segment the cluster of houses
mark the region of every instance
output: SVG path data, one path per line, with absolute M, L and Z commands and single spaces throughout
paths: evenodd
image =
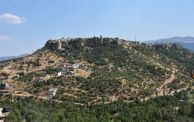
M 56 77 L 68 76 L 66 77 L 74 76 L 76 72 L 76 68 L 77 69 L 84 66 L 83 64 L 77 63 L 73 64 L 67 63 L 63 64 L 65 63 L 60 63 L 62 64 L 59 64 L 57 68 L 58 68 L 58 73 L 57 71 Z M 52 97 L 56 95 L 58 88 L 53 88 L 49 89 L 46 93 L 46 95 L 47 99 L 51 99 Z M 44 80 L 41 78 L 39 78 L 38 82 L 42 82 Z
M 71 64 L 65 63 L 67 64 L 60 64 L 58 67 L 59 71 L 60 70 L 57 74 L 57 77 L 61 77 L 62 75 L 69 76 L 74 76 L 76 72 L 76 68 L 77 69 L 84 66 L 84 65 L 79 63 Z
M 84 66 L 82 64 L 78 63 L 74 64 L 60 64 L 58 67 L 59 71 L 56 76 L 56 77 L 60 77 L 64 75 L 67 76 L 71 76 L 75 75 L 76 71 L 76 69 L 81 68 L 79 67 Z M 56 95 L 58 88 L 52 88 L 48 90 L 46 94 L 47 99 L 51 99 L 52 97 Z M 43 81 L 40 77 L 39 82 Z
M 91 67 L 90 66 L 86 66 L 86 64 L 80 63 L 59 63 L 56 68 L 57 68 L 56 72 L 57 70 L 56 74 L 55 74 L 52 76 L 48 74 L 46 75 L 48 76 L 42 77 L 38 77 L 35 82 L 36 83 L 47 82 L 47 78 L 44 78 L 47 77 L 53 77 L 53 76 L 58 78 L 61 77 L 65 76 L 66 77 L 71 77 L 76 75 L 76 70 L 78 69 L 87 70 Z M 49 89 L 46 93 L 45 96 L 47 99 L 51 99 L 52 97 L 56 95 L 58 88 L 52 87 L 54 88 Z M 51 78 L 48 78 L 49 79 Z

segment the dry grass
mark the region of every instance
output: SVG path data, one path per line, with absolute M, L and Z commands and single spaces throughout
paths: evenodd
M 75 75 L 76 76 L 83 77 L 84 78 L 88 78 L 90 76 L 91 72 L 92 71 L 86 71 L 81 69 L 77 69 Z

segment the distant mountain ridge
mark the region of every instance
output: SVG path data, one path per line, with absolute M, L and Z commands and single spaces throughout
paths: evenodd
M 185 48 L 189 49 L 193 51 L 194 51 L 194 37 L 189 36 L 183 37 L 176 36 L 176 37 L 167 38 L 155 40 L 150 40 L 144 42 L 146 43 L 157 44 L 170 43 L 168 42 L 173 43 L 178 43 Z
M 7 57 L 0 57 L 0 61 L 3 61 L 13 59 L 17 57 L 15 56 L 9 56 Z
M 23 55 L 15 56 L 8 56 L 0 57 L 0 61 L 4 61 L 18 58 L 27 56 L 29 54 L 21 54 Z

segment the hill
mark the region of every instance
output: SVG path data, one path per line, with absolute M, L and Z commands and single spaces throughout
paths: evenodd
M 194 51 L 194 37 L 186 36 L 188 37 L 181 37 L 177 36 L 175 37 L 167 38 L 163 39 L 153 40 L 146 41 L 145 43 L 159 44 L 170 43 L 168 42 L 173 43 L 177 43 L 184 47 L 185 48 L 189 49 L 193 51 Z
M 25 119 L 26 120 L 42 121 L 48 115 L 44 112 L 55 112 L 61 110 L 55 114 L 53 113 L 52 117 L 53 121 L 76 121 L 80 120 L 87 121 L 107 121 L 111 120 L 128 121 L 156 121 L 154 120 L 169 121 L 170 119 L 179 120 L 192 121 L 190 111 L 187 111 L 191 102 L 193 102 L 193 93 L 194 91 L 193 80 L 190 75 L 194 65 L 194 54 L 180 45 L 172 43 L 164 44 L 156 44 L 152 45 L 143 43 L 127 41 L 117 38 L 110 38 L 94 37 L 92 38 L 78 38 L 51 40 L 47 41 L 44 47 L 38 50 L 34 53 L 25 57 L 12 60 L 0 66 L 0 78 L 1 84 L 6 84 L 0 101 L 0 105 L 8 106 L 12 112 L 8 119 L 10 121 L 18 119 L 18 121 Z M 166 111 L 172 113 L 170 117 L 166 115 Z M 173 110 L 178 107 L 182 113 Z M 60 112 L 66 113 L 69 117 L 65 117 Z M 69 110 L 75 113 L 70 115 Z M 145 110 L 149 113 L 144 116 Z M 47 105 L 52 106 L 48 110 Z M 184 99 L 185 103 L 181 103 Z M 163 109 L 159 108 L 163 105 Z M 34 112 L 39 113 L 38 116 Z M 130 115 L 130 119 L 126 118 Z M 150 109 L 148 111 L 148 105 Z M 33 118 L 30 117 L 32 114 Z M 36 106 L 35 108 L 31 106 Z
M 95 122 L 100 121 L 104 122 L 111 121 L 120 121 L 127 122 L 134 121 L 138 122 L 149 121 L 170 121 L 174 122 L 181 121 L 193 122 L 193 115 L 191 107 L 194 97 L 194 91 L 193 80 L 190 75 L 194 65 L 194 53 L 182 47 L 181 45 L 172 43 L 158 44 L 153 45 L 149 44 L 128 41 L 117 38 L 110 38 L 94 37 L 92 38 L 77 38 L 50 40 L 47 41 L 44 47 L 32 54 L 21 58 L 14 59 L 0 65 L 0 105 L 10 110 L 10 114 L 6 120 L 11 122 L 30 121 L 88 121 Z
M 49 90 L 57 90 L 56 95 L 51 95 L 52 99 L 63 101 L 68 101 L 83 104 L 94 104 L 109 103 L 120 99 L 127 102 L 131 102 L 137 99 L 143 101 L 157 96 L 172 95 L 183 90 L 188 90 L 188 92 L 192 92 L 192 81 L 190 74 L 194 63 L 193 59 L 194 54 L 183 48 L 177 44 L 169 44 L 149 45 L 142 43 L 128 41 L 116 38 L 100 38 L 96 37 L 92 38 L 81 38 L 69 39 L 49 40 L 43 48 L 28 56 L 14 60 L 3 66 L 1 66 L 1 80 L 10 84 L 10 90 L 15 91 L 18 96 L 17 90 L 25 96 L 26 94 L 43 98 L 50 98 L 48 95 Z

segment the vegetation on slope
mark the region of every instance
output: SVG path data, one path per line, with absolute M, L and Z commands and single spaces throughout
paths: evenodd
M 9 117 L 9 121 L 16 120 L 20 121 L 25 119 L 27 121 L 88 121 L 120 121 L 125 122 L 136 121 L 140 122 L 147 121 L 177 121 L 193 121 L 191 114 L 189 102 L 193 102 L 193 95 L 194 87 L 193 80 L 190 76 L 190 72 L 194 65 L 194 54 L 176 44 L 150 45 L 132 42 L 127 45 L 118 45 L 112 44 L 93 47 L 79 47 L 70 45 L 66 45 L 61 49 L 51 48 L 46 46 L 33 54 L 21 59 L 18 59 L 1 66 L 0 75 L 1 80 L 10 84 L 10 89 L 15 92 L 10 93 L 18 99 L 13 103 L 1 101 L 3 106 L 10 106 L 11 112 Z M 48 91 L 53 88 L 57 88 L 57 92 L 52 97 L 48 96 Z M 14 93 L 19 91 L 24 98 L 17 97 L 18 95 Z M 36 99 L 26 98 L 30 96 L 36 97 Z M 83 75 L 78 74 L 79 70 Z M 19 78 L 15 77 L 19 74 Z
M 45 101 L 38 101 L 32 98 L 17 98 L 14 102 L 10 102 L 5 100 L 0 102 L 0 106 L 3 106 L 10 110 L 11 112 L 6 120 L 10 122 L 20 122 L 24 120 L 28 122 L 78 122 L 76 121 L 83 122 L 157 122 L 184 122 L 182 121 L 189 122 L 194 122 L 193 116 L 191 112 L 191 105 L 188 101 L 188 97 L 186 92 L 181 92 L 173 97 L 171 96 L 160 97 L 150 100 L 146 102 L 142 103 L 140 101 L 136 101 L 132 103 L 126 103 L 121 100 L 109 104 L 105 104 L 89 106 L 81 106 L 66 102 L 67 103 L 61 103 Z

